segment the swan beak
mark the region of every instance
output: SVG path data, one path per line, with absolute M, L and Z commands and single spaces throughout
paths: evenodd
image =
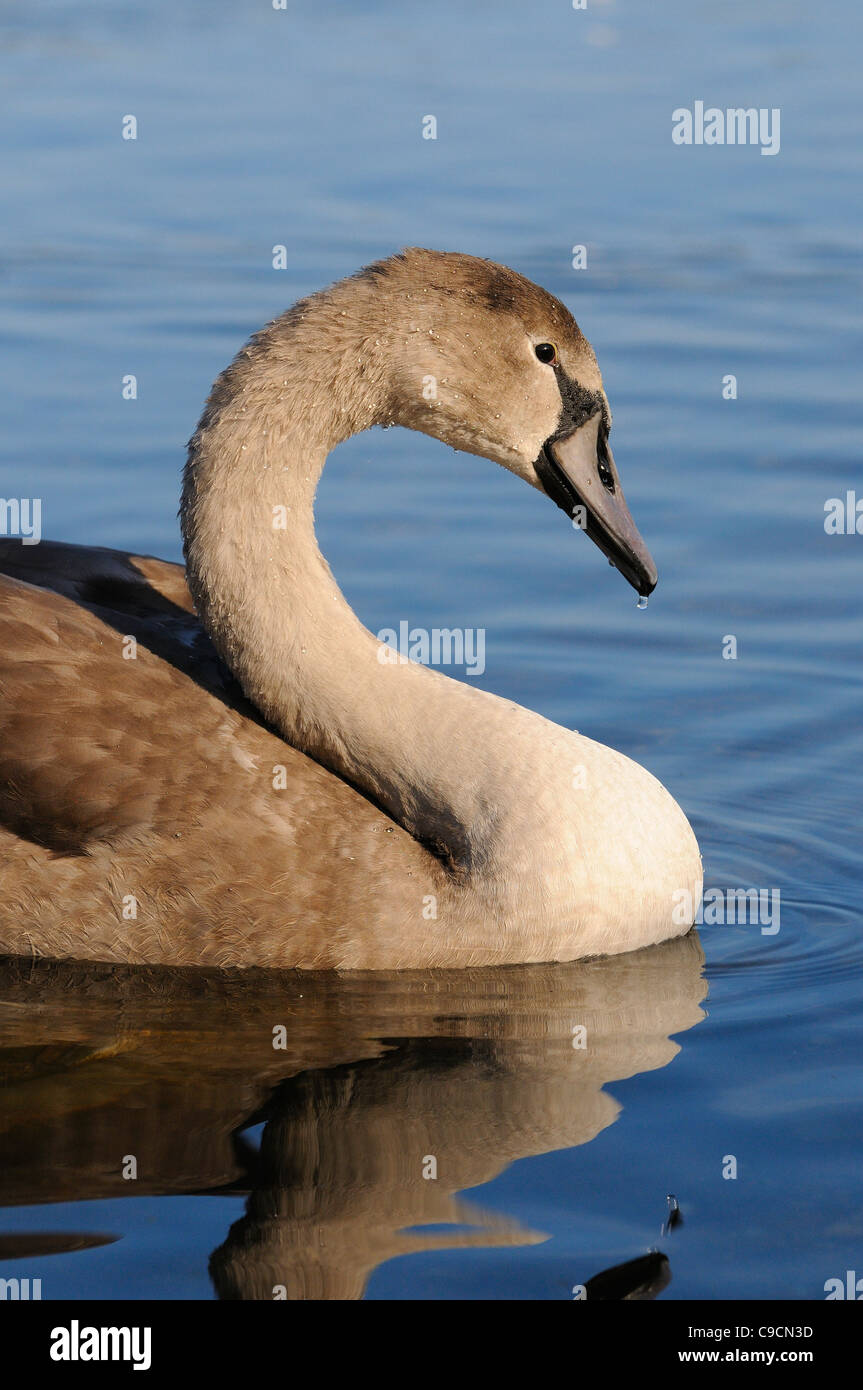
M 550 439 L 544 447 L 535 468 L 545 491 L 593 541 L 640 595 L 650 595 L 658 580 L 656 567 L 628 509 L 601 415 L 598 411 L 591 419 L 574 431 Z

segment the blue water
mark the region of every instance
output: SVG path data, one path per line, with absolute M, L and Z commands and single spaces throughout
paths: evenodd
M 214 1297 L 208 1259 L 244 1217 L 246 1197 L 229 1136 L 261 1122 L 249 1144 L 278 1147 L 298 1114 L 334 1165 L 305 1218 L 345 1252 L 324 1292 L 382 1298 L 563 1298 L 596 1272 L 659 1248 L 671 1262 L 667 1298 L 823 1298 L 825 1281 L 862 1267 L 860 838 L 863 536 L 825 534 L 824 502 L 863 486 L 860 458 L 861 10 L 851 1 L 749 0 L 555 3 L 289 3 L 153 0 L 145 6 L 10 0 L 3 8 L 2 496 L 42 497 L 45 536 L 180 558 L 176 503 L 185 445 L 212 379 L 250 333 L 298 297 L 406 243 L 459 250 L 507 262 L 565 299 L 596 349 L 615 418 L 613 445 L 631 508 L 661 573 L 648 611 L 548 501 L 491 465 L 400 430 L 363 436 L 339 447 L 326 469 L 317 504 L 322 549 L 366 626 L 485 627 L 488 664 L 479 684 L 626 752 L 653 770 L 689 813 L 703 850 L 708 887 L 779 891 L 781 928 L 703 925 L 704 966 L 673 953 L 648 966 L 484 976 L 452 986 L 458 1009 L 423 1010 L 424 986 L 308 984 L 313 1043 L 279 1068 L 250 1048 L 227 1059 L 225 1039 L 263 1005 L 250 993 L 201 1013 L 176 1003 L 190 1074 L 178 1082 L 172 1037 L 125 980 L 100 1008 L 48 977 L 37 997 L 11 976 L 0 991 L 3 1097 L 0 1235 L 33 1238 L 29 1254 L 1 1261 L 0 1274 L 43 1278 L 43 1297 Z M 393 1206 L 396 1236 L 386 1238 L 386 1140 L 374 1184 L 362 1161 L 387 1129 L 440 1147 L 438 1185 L 468 1190 L 469 1211 L 425 1212 L 423 1195 Z M 670 112 L 694 103 L 781 109 L 781 150 L 673 145 Z M 138 1185 L 113 1181 L 126 1127 L 163 1145 Z M 595 1072 L 568 1040 L 586 998 L 605 1059 Z M 113 1234 L 100 1247 L 39 1255 L 40 1231 Z M 678 1196 L 684 1225 L 662 1234 L 668 1192 Z M 306 1256 L 290 1256 L 300 1291 L 314 1288 Z M 329 1009 L 345 1032 L 344 1046 L 328 1052 Z M 124 374 L 138 376 L 138 400 L 121 399 Z M 124 115 L 137 116 L 138 140 L 120 138 Z M 587 245 L 587 269 L 571 269 L 573 245 Z M 421 139 L 427 114 L 437 116 L 438 139 Z M 725 375 L 737 376 L 737 400 L 722 399 Z M 276 244 L 287 247 L 287 270 L 271 268 Z M 464 1242 L 464 1221 L 493 1234 Z M 187 1108 L 203 1087 L 196 1129 Z

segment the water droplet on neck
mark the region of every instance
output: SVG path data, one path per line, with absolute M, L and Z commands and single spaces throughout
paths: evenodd
M 648 605 L 648 596 L 643 594 L 638 596 L 636 607 L 640 610 L 646 609 Z

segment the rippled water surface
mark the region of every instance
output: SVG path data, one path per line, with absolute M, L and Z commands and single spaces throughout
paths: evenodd
M 250 333 L 300 295 L 406 243 L 462 250 L 507 262 L 565 298 L 596 348 L 615 415 L 614 448 L 633 512 L 658 564 L 661 583 L 647 611 L 548 501 L 491 465 L 398 430 L 361 436 L 336 451 L 318 493 L 319 535 L 341 585 L 367 626 L 484 627 L 488 664 L 478 683 L 635 756 L 670 788 L 694 822 L 710 888 L 758 888 L 781 896 L 779 932 L 717 924 L 652 953 L 585 965 L 424 977 L 281 980 L 7 966 L 0 975 L 0 1275 L 42 1278 L 44 1297 L 270 1297 L 275 1284 L 294 1296 L 571 1298 L 574 1284 L 654 1250 L 667 1257 L 660 1298 L 816 1298 L 863 1259 L 861 1133 L 861 536 L 825 534 L 824 502 L 863 486 L 860 467 L 861 10 L 854 4 L 593 0 L 583 13 L 558 3 L 296 4 L 281 13 L 262 3 L 12 3 L 4 5 L 3 457 L 0 495 L 42 497 L 45 536 L 180 557 L 176 502 L 183 449 L 211 380 Z M 781 151 L 672 145 L 671 111 L 694 103 L 781 108 Z M 663 1232 L 669 1192 L 679 1200 L 684 1224 Z M 592 1049 L 572 1048 L 572 1027 L 590 1026 Z M 121 400 L 123 374 L 138 376 L 138 401 Z M 119 1176 L 124 1154 L 138 1155 L 138 1181 Z M 571 269 L 572 245 L 588 246 L 588 269 Z M 438 1156 L 437 1181 L 419 1176 L 422 1156 Z M 119 138 L 127 113 L 138 117 L 138 141 Z M 272 1022 L 287 1026 L 286 1050 L 272 1050 Z M 421 139 L 422 116 L 437 117 L 438 140 Z M 271 269 L 273 245 L 287 247 L 287 270 Z M 725 375 L 738 377 L 738 399 L 722 400 Z

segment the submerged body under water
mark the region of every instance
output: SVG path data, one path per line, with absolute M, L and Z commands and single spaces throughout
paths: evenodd
M 674 0 L 658 14 L 540 7 L 528 30 L 517 5 L 468 15 L 446 2 L 421 40 L 390 5 L 315 14 L 237 16 L 229 4 L 150 5 L 129 20 L 98 1 L 43 28 L 23 5 L 6 6 L 4 59 L 19 151 L 8 160 L 4 498 L 38 499 L 44 536 L 180 558 L 176 508 L 183 449 L 212 380 L 252 331 L 300 296 L 405 243 L 461 250 L 507 262 L 564 299 L 595 346 L 615 417 L 613 445 L 633 514 L 657 561 L 661 581 L 647 611 L 550 504 L 499 469 L 400 431 L 362 436 L 339 448 L 327 467 L 316 504 L 322 549 L 367 628 L 482 631 L 483 668 L 449 670 L 629 754 L 656 774 L 689 815 L 703 850 L 708 898 L 696 931 L 653 951 L 572 965 L 393 976 L 220 975 L 7 961 L 0 970 L 0 1278 L 40 1279 L 42 1298 L 496 1297 L 821 1298 L 861 1264 L 861 1113 L 861 572 L 859 429 L 861 115 L 849 52 L 862 18 L 848 0 L 812 24 L 804 6 L 768 23 L 734 3 L 712 18 Z M 736 106 L 745 88 L 758 107 L 783 109 L 781 150 L 673 145 L 670 113 L 695 101 Z M 138 106 L 138 141 L 122 141 L 119 114 Z M 426 113 L 437 113 L 437 140 L 421 138 Z

